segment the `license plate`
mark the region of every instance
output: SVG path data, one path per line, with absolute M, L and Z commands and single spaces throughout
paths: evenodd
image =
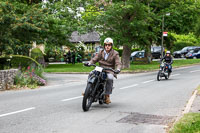
M 102 72 L 103 68 L 101 67 L 97 67 L 99 66 L 95 67 L 96 72 L 97 71 Z

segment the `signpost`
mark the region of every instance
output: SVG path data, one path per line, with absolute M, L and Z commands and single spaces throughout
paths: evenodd
M 167 15 L 165 16 L 170 16 L 170 13 L 166 13 L 168 14 L 163 14 L 162 17 L 162 36 L 161 40 L 162 38 L 161 43 L 161 58 L 163 58 L 163 46 L 164 36 L 168 36 L 167 35 L 168 32 L 164 32 L 164 16 Z

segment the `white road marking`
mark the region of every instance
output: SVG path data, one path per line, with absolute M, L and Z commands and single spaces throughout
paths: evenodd
M 196 89 L 193 94 L 189 100 L 186 106 L 186 107 L 182 113 L 182 114 L 177 117 L 173 125 L 174 127 L 174 124 L 178 122 L 183 116 L 185 114 L 189 112 L 191 108 L 193 103 L 198 91 Z
M 76 96 L 78 97 L 74 97 L 66 99 L 60 100 L 62 101 L 65 102 L 63 101 L 68 101 L 78 99 L 84 97 L 82 96 Z
M 146 83 L 152 82 L 156 80 L 151 80 L 147 81 L 141 82 L 145 84 Z
M 183 110 L 183 114 L 188 113 L 189 112 L 191 108 L 195 98 L 198 91 L 196 89 L 192 96 L 188 102 L 184 111 Z
M 138 84 L 134 84 L 132 85 L 120 88 L 120 90 L 121 90 L 133 87 L 138 86 Z
M 190 67 L 186 67 L 176 68 L 179 70 L 191 68 L 191 66 Z
M 21 110 L 17 111 L 4 114 L 1 114 L 0 117 L 2 117 L 15 114 L 27 111 L 35 109 L 35 107 L 30 107 L 32 108 L 28 108 Z
M 181 74 L 175 74 L 171 75 L 172 77 L 175 76 L 179 76 Z
M 49 87 L 53 87 L 66 86 L 66 88 L 70 87 L 75 86 L 86 84 L 86 82 L 84 81 L 82 81 L 78 83 L 76 82 L 74 82 L 70 83 L 72 82 L 68 83 L 59 84 L 51 85 L 44 86 L 41 88 L 45 88 L 43 89 L 48 88 L 49 90 Z M 75 83 L 77 84 L 74 84 Z
M 198 72 L 200 71 L 200 70 L 193 70 L 195 71 L 190 71 L 191 73 Z

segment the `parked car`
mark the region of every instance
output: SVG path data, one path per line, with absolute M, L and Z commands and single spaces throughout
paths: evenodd
M 191 50 L 184 56 L 188 59 L 196 58 L 197 53 L 200 51 L 200 47 L 198 47 L 193 50 Z
M 200 58 L 200 49 L 196 54 L 195 52 L 195 57 L 198 58 Z
M 181 58 L 181 50 L 177 51 L 174 51 L 173 53 L 173 57 L 176 58 Z
M 157 59 L 161 58 L 161 46 L 154 46 L 150 48 L 152 49 L 151 50 L 152 58 Z M 165 52 L 164 53 L 165 49 L 163 47 L 163 56 Z
M 134 51 L 136 52 L 132 52 L 130 58 L 131 61 L 135 61 L 136 58 L 144 58 L 145 56 L 145 51 Z
M 195 48 L 199 48 L 196 46 L 187 46 L 188 47 L 184 47 L 182 50 L 176 51 L 173 53 L 173 57 L 176 58 L 184 58 L 188 52 L 195 49 Z

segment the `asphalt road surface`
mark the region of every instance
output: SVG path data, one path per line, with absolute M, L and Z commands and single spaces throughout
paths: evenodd
M 113 91 L 111 98 L 112 103 L 108 105 L 99 105 L 98 103 L 94 103 L 88 112 L 83 112 L 82 107 L 82 98 L 81 94 L 84 90 L 86 85 L 87 75 L 81 74 L 46 74 L 48 81 L 48 86 L 42 87 L 38 89 L 31 90 L 9 91 L 0 92 L 0 133 L 164 133 L 169 123 L 176 119 L 177 116 L 180 116 L 192 94 L 194 90 L 200 83 L 200 65 L 174 69 L 172 74 L 169 80 L 156 81 L 157 72 L 142 73 L 136 74 L 119 74 L 117 79 L 114 82 L 115 89 Z

